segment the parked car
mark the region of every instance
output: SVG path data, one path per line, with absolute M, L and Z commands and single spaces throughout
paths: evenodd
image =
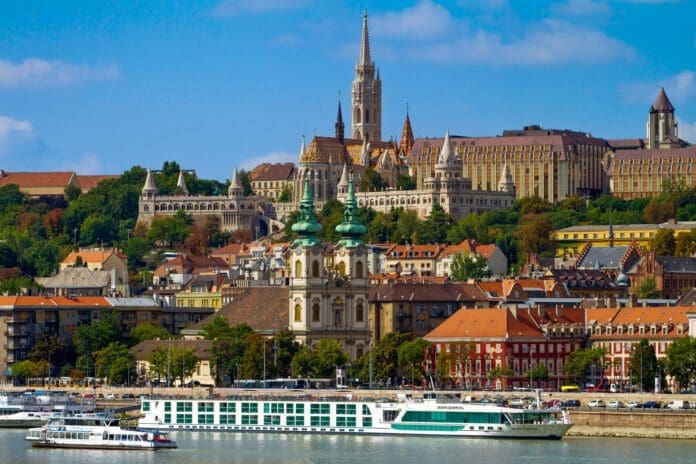
M 643 405 L 639 402 L 634 400 L 626 403 L 626 407 L 629 408 L 641 408 Z
M 690 405 L 689 401 L 681 400 L 673 400 L 668 404 L 664 407 L 666 408 L 674 410 L 685 409 L 689 409 Z
M 108 393 L 105 395 L 105 399 L 110 400 L 114 400 L 115 398 L 115 394 L 113 393 Z
M 642 407 L 646 409 L 660 409 L 662 406 L 660 402 L 658 401 L 651 401 L 653 400 L 643 403 Z
M 125 393 L 120 397 L 123 399 L 135 399 L 135 395 L 131 393 Z
M 610 409 L 615 409 L 624 408 L 624 405 L 622 401 L 616 400 L 612 400 L 607 404 L 607 408 Z
M 580 400 L 576 399 L 568 399 L 563 402 L 563 406 L 567 408 L 575 407 L 579 407 L 582 405 L 581 404 Z
M 603 400 L 599 399 L 595 399 L 588 402 L 588 407 L 591 408 L 603 408 L 606 406 Z

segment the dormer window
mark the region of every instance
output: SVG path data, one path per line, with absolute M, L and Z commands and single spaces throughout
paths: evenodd
M 600 328 L 599 326 L 595 328 L 595 335 L 601 335 L 601 326 Z
M 663 325 L 662 328 L 662 335 L 667 335 L 668 333 L 668 327 L 667 325 Z
M 612 328 L 611 326 L 607 326 L 606 329 L 606 335 L 611 335 L 612 333 Z
M 645 333 L 645 328 L 642 324 L 640 327 L 639 325 L 639 333 L 640 335 L 644 335 Z
M 657 329 L 655 325 L 651 325 L 650 329 L 650 333 L 651 335 L 655 335 L 657 333 Z
M 617 333 L 618 335 L 622 335 L 623 333 L 623 328 L 620 324 L 617 328 Z
M 677 334 L 681 336 L 683 333 L 684 329 L 682 324 L 679 324 L 677 327 Z
M 628 335 L 633 335 L 634 333 L 634 328 L 633 326 L 629 326 L 628 329 Z

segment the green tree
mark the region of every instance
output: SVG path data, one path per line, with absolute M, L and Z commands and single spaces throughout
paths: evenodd
M 408 368 L 407 372 L 410 372 L 412 380 L 412 385 L 414 382 L 414 369 L 418 374 L 418 380 L 426 375 L 423 365 L 427 348 L 431 343 L 420 337 L 413 340 L 404 342 L 398 346 L 397 351 L 398 359 L 398 363 L 401 368 Z
M 670 229 L 658 229 L 654 236 L 650 241 L 650 247 L 657 256 L 674 256 L 675 250 L 675 239 L 674 230 Z
M 106 347 L 115 342 L 121 342 L 122 338 L 122 329 L 118 317 L 114 311 L 109 310 L 100 312 L 99 320 L 88 324 L 83 324 L 78 326 L 75 331 L 72 339 L 75 350 L 78 355 L 92 356 L 94 352 L 98 351 Z
M 4 215 L 8 207 L 13 206 L 20 206 L 27 202 L 27 196 L 21 192 L 16 184 L 8 184 L 0 187 L 0 215 Z
M 240 181 L 242 185 L 243 189 L 243 196 L 249 196 L 254 194 L 251 182 L 250 175 L 250 171 L 242 170 L 238 172 Z
M 25 274 L 40 276 L 52 276 L 58 266 L 59 248 L 57 244 L 51 240 L 38 240 L 32 245 L 25 249 L 20 258 L 20 266 Z
M 64 190 L 64 196 L 66 200 L 66 201 L 70 202 L 76 200 L 82 193 L 81 188 L 73 184 L 69 184 Z
M 636 345 L 634 345 L 633 354 L 630 361 L 629 368 L 629 374 L 632 384 L 636 385 L 640 385 L 641 391 L 650 391 L 654 381 L 658 366 L 657 360 L 654 349 L 649 343 L 647 339 L 643 339 Z
M 495 385 L 498 379 L 505 379 L 514 376 L 514 372 L 512 369 L 505 367 L 495 367 L 487 373 L 487 377 L 489 381 L 493 385 Z
M 82 223 L 80 230 L 80 237 L 82 242 L 88 244 L 95 244 L 99 245 L 103 243 L 111 243 L 115 237 L 115 225 L 109 216 L 98 214 L 94 214 L 87 217 Z
M 524 376 L 530 381 L 530 385 L 532 385 L 536 382 L 545 381 L 549 379 L 549 372 L 547 368 L 544 364 L 537 363 L 525 372 Z
M 171 373 L 174 378 L 179 378 L 180 385 L 184 386 L 186 377 L 190 377 L 195 372 L 199 360 L 193 349 L 182 346 L 173 349 L 171 363 Z
M 189 228 L 192 223 L 192 219 L 186 215 L 183 210 L 179 210 L 174 216 L 168 216 L 154 219 L 146 236 L 150 242 L 158 243 L 162 247 L 166 247 L 177 244 L 183 244 L 189 234 Z
M 343 366 L 348 362 L 349 358 L 347 354 L 343 349 L 339 341 L 333 339 L 325 338 L 313 346 L 313 355 L 312 372 L 314 376 L 322 378 L 329 377 L 334 377 L 336 372 L 336 367 Z
M 633 294 L 637 297 L 643 299 L 661 298 L 662 293 L 657 286 L 656 282 L 653 277 L 648 276 L 639 283 L 633 290 Z
M 240 370 L 242 358 L 245 352 L 246 347 L 246 343 L 245 339 L 227 337 L 214 339 L 211 355 L 211 363 L 214 368 L 216 379 L 216 385 L 228 385 L 237 380 L 238 373 Z
M 135 361 L 133 355 L 125 344 L 117 342 L 113 342 L 94 352 L 96 377 L 107 379 L 107 384 L 123 384 L 128 382 L 131 378 L 131 373 L 134 379 L 136 374 Z
M 653 197 L 645 207 L 643 214 L 644 221 L 651 224 L 658 224 L 675 217 L 675 207 L 673 202 L 669 200 L 660 200 Z
M 274 369 L 275 367 L 276 374 L 282 377 L 289 377 L 291 369 L 292 358 L 299 350 L 299 345 L 295 340 L 294 332 L 286 328 L 276 333 L 272 340 Z
M 282 203 L 286 203 L 291 201 L 292 199 L 292 185 L 290 184 L 286 184 L 282 189 L 280 194 L 278 198 L 278 202 Z
M 442 244 L 446 242 L 448 231 L 454 222 L 450 215 L 446 213 L 439 203 L 434 203 L 430 213 L 426 219 L 418 224 L 416 228 L 416 242 L 420 244 L 433 244 L 438 243 Z
M 692 382 L 696 380 L 696 339 L 686 336 L 669 344 L 666 354 L 666 365 L 667 373 L 675 379 L 681 389 L 688 388 Z
M 419 226 L 419 222 L 416 211 L 410 210 L 405 210 L 401 208 L 397 210 L 397 220 L 395 229 L 391 236 L 390 242 L 401 244 L 408 242 L 413 243 L 416 238 L 416 232 Z
M 23 289 L 38 289 L 43 288 L 33 280 L 27 277 L 16 277 L 7 279 L 0 282 L 0 293 L 10 295 L 20 295 Z
M 683 232 L 676 235 L 675 242 L 674 256 L 687 257 L 692 256 L 696 251 L 696 229 L 692 229 L 689 233 Z
M 378 172 L 371 168 L 366 168 L 360 181 L 359 188 L 360 192 L 376 191 L 381 190 L 388 187 L 388 183 L 382 177 Z
M 398 190 L 416 190 L 417 185 L 415 180 L 412 176 L 406 175 L 400 175 L 397 181 L 397 186 L 396 186 Z
M 169 331 L 162 327 L 153 325 L 149 323 L 137 324 L 130 333 L 129 337 L 132 345 L 135 345 L 146 340 L 153 340 L 157 339 L 162 340 L 167 340 L 171 338 Z
M 37 337 L 26 358 L 33 361 L 44 361 L 48 363 L 53 367 L 60 367 L 64 365 L 69 361 L 74 359 L 74 354 L 71 345 L 65 342 L 58 336 L 48 332 L 46 332 Z
M 37 377 L 43 377 L 46 373 L 46 371 L 41 364 L 30 360 L 24 360 L 16 363 L 11 366 L 11 374 L 14 380 L 21 384 L 23 384 L 27 379 Z
M 520 253 L 522 258 L 526 258 L 530 254 L 540 254 L 546 252 L 551 252 L 553 249 L 553 244 L 550 238 L 553 227 L 547 218 L 543 216 L 527 216 L 521 219 L 521 224 L 516 233 L 516 237 L 519 241 L 520 245 Z
M 606 349 L 601 347 L 590 349 L 579 349 L 572 352 L 566 358 L 564 368 L 564 374 L 566 378 L 576 384 L 584 383 L 591 371 L 591 366 L 603 365 L 603 360 L 606 355 Z
M 167 347 L 161 346 L 156 347 L 150 354 L 148 357 L 149 371 L 149 376 L 156 376 L 158 383 L 160 382 L 162 378 L 168 378 L 169 370 L 171 363 L 171 349 L 168 344 Z
M 488 277 L 492 274 L 489 268 L 487 258 L 481 255 L 472 256 L 468 254 L 457 252 L 452 256 L 451 273 L 451 278 L 455 281 L 466 281 L 469 279 L 480 279 L 484 277 Z

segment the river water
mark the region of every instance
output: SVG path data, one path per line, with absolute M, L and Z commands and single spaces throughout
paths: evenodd
M 0 464 L 33 464 L 37 463 L 72 464 L 86 463 L 93 464 L 160 464 L 257 463 L 405 464 L 413 463 L 462 464 L 522 464 L 647 463 L 652 464 L 667 463 L 671 464 L 696 462 L 696 441 L 676 440 L 597 438 L 580 438 L 570 437 L 558 441 L 396 437 L 303 435 L 204 432 L 177 432 L 170 435 L 178 441 L 179 449 L 154 452 L 85 450 L 33 449 L 24 440 L 25 430 L 0 429 Z

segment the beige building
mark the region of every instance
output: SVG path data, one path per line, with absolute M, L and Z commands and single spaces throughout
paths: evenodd
M 544 129 L 538 126 L 529 126 L 521 130 L 506 130 L 498 137 L 451 137 L 452 149 L 462 164 L 461 176 L 470 179 L 472 190 L 494 190 L 508 170 L 518 198 L 536 195 L 550 202 L 556 202 L 572 195 L 588 195 L 602 193 L 604 182 L 603 157 L 609 149 L 606 140 L 593 137 L 589 134 L 566 130 Z M 443 148 L 443 140 L 436 138 L 416 139 L 408 159 L 412 174 L 420 189 L 434 173 L 440 152 Z
M 263 196 L 272 200 L 278 200 L 284 189 L 289 190 L 290 195 L 288 201 L 292 199 L 292 189 L 294 184 L 295 168 L 294 163 L 264 163 L 257 166 L 250 172 L 249 177 L 253 191 L 258 195 Z
M 128 268 L 127 265 L 128 257 L 119 250 L 114 248 L 82 248 L 77 251 L 72 252 L 61 262 L 59 267 L 61 271 L 80 265 L 85 267 L 93 271 L 107 271 L 111 273 L 111 279 L 110 284 L 116 293 L 126 297 L 129 296 Z
M 158 374 L 153 371 L 150 361 L 151 356 L 158 348 L 167 351 L 172 349 L 172 353 L 178 350 L 192 350 L 198 359 L 196 366 L 192 374 L 184 377 L 184 385 L 194 385 L 211 386 L 215 385 L 215 372 L 211 364 L 212 340 L 146 340 L 130 348 L 136 360 L 136 369 L 139 380 L 148 381 L 158 381 L 162 384 L 166 383 L 167 373 Z M 172 386 L 181 385 L 181 379 L 171 376 Z

